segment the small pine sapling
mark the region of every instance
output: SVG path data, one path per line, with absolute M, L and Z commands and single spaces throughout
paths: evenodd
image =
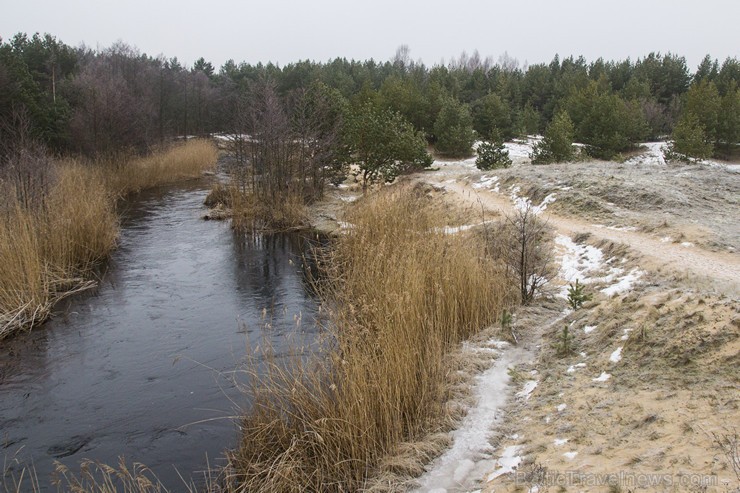
M 573 337 L 569 331 L 569 326 L 566 324 L 558 337 L 558 342 L 556 347 L 558 356 L 564 357 L 572 353 L 574 349 L 573 348 Z
M 567 299 L 568 303 L 573 310 L 578 310 L 586 301 L 590 301 L 593 295 L 584 293 L 585 285 L 579 283 L 578 278 L 574 284 L 569 284 Z
M 511 313 L 506 310 L 502 311 L 500 323 L 501 325 L 502 331 L 506 332 L 508 331 L 515 343 L 519 343 L 518 342 L 516 335 L 511 325 L 513 318 Z

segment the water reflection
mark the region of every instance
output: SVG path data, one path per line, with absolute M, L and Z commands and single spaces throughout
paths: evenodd
M 205 466 L 205 454 L 213 460 L 238 439 L 232 420 L 235 404 L 246 404 L 232 382 L 232 371 L 242 358 L 246 347 L 253 347 L 266 337 L 278 351 L 295 332 L 312 337 L 317 309 L 303 266 L 310 240 L 299 235 L 253 236 L 235 234 L 226 223 L 199 220 L 206 191 L 202 183 L 181 188 L 166 188 L 144 193 L 127 204 L 120 241 L 97 291 L 61 304 L 54 319 L 41 329 L 4 342 L 0 352 L 0 453 L 32 463 L 44 484 L 55 459 L 74 468 L 83 457 L 114 463 L 119 455 L 147 464 L 174 490 L 183 488 L 175 467 L 186 477 Z

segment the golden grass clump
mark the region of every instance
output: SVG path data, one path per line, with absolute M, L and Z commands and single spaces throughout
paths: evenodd
M 53 304 L 61 297 L 93 285 L 84 277 L 93 264 L 106 256 L 115 243 L 117 235 L 117 219 L 114 209 L 114 203 L 106 189 L 100 172 L 83 166 L 70 164 L 56 169 L 56 179 L 42 199 L 31 206 L 26 205 L 12 184 L 5 186 L 6 199 L 0 214 L 0 339 L 20 328 L 33 326 L 47 317 Z
M 199 177 L 206 171 L 214 169 L 217 161 L 218 149 L 212 141 L 204 139 L 193 139 L 177 145 L 155 152 L 148 156 L 134 159 L 115 159 L 109 162 L 107 174 L 108 185 L 111 190 L 120 194 L 134 192 L 172 182 Z
M 330 307 L 331 344 L 323 354 L 256 362 L 249 369 L 252 406 L 242 421 L 242 446 L 231 454 L 226 481 L 234 491 L 352 491 L 361 489 L 368 479 L 380 473 L 382 459 L 404 442 L 411 441 L 437 429 L 444 418 L 449 368 L 445 364 L 445 355 L 459 342 L 495 321 L 502 308 L 513 298 L 499 267 L 483 257 L 484 247 L 474 238 L 443 234 L 443 218 L 430 207 L 431 200 L 418 188 L 404 187 L 366 200 L 346 218 L 353 226 L 337 240 L 326 260 L 329 280 L 319 288 Z
M 230 217 L 232 221 L 232 228 L 239 230 L 255 230 L 263 232 L 283 232 L 308 228 L 309 224 L 306 203 L 301 193 L 288 191 L 273 195 L 269 194 L 258 194 L 248 190 L 244 191 L 238 185 L 232 184 L 225 185 L 218 183 L 213 188 L 206 199 L 205 204 L 213 209 L 209 217 L 220 218 Z

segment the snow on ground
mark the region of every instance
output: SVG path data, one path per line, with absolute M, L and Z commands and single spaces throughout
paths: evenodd
M 562 412 L 567 408 L 567 404 L 564 403 L 557 406 L 557 410 L 558 412 Z
M 647 149 L 644 153 L 633 157 L 626 161 L 625 164 L 638 165 L 652 165 L 665 166 L 666 164 L 662 149 L 666 144 L 666 142 L 650 142 L 641 144 L 643 146 Z
M 483 174 L 480 179 L 479 183 L 474 184 L 471 186 L 475 189 L 485 188 L 492 191 L 497 193 L 500 191 L 499 184 L 499 178 L 496 176 L 489 177 Z
M 623 340 L 628 340 L 629 338 L 629 333 L 633 330 L 629 328 L 627 329 L 623 329 L 623 334 L 620 339 Z
M 596 329 L 597 326 L 585 326 L 583 327 L 584 333 L 586 333 L 587 334 L 591 332 Z
M 576 369 L 583 368 L 587 367 L 585 363 L 577 363 L 579 364 L 572 365 L 565 371 L 568 373 L 572 373 L 576 371 Z
M 616 294 L 622 294 L 631 290 L 633 285 L 643 276 L 643 272 L 636 268 L 633 269 L 627 274 L 620 278 L 616 283 L 601 290 L 601 292 L 608 296 L 612 296 Z M 612 269 L 621 271 L 621 269 L 614 268 Z
M 614 363 L 618 363 L 622 358 L 621 352 L 622 352 L 623 347 L 619 346 L 615 351 L 611 353 L 609 360 Z
M 513 471 L 522 459 L 517 456 L 518 446 L 505 450 L 502 457 L 495 461 L 492 454 L 494 450 L 489 441 L 490 434 L 500 415 L 507 400 L 507 390 L 510 378 L 508 372 L 510 366 L 521 359 L 523 350 L 516 348 L 509 348 L 500 354 L 493 366 L 475 378 L 475 387 L 473 393 L 477 402 L 469 411 L 457 430 L 452 432 L 453 444 L 445 453 L 430 464 L 428 470 L 419 480 L 419 492 L 445 492 L 449 490 L 470 490 L 475 482 L 495 466 L 501 471 L 498 475 Z M 508 344 L 497 341 L 490 341 L 482 347 L 508 347 Z
M 487 479 L 489 482 L 502 475 L 514 472 L 519 465 L 522 459 L 518 454 L 520 450 L 520 446 L 508 446 L 503 452 L 496 462 L 497 469 L 490 474 Z
M 530 155 L 533 150 L 533 145 L 542 138 L 539 136 L 529 136 L 526 140 L 522 139 L 515 139 L 514 141 L 505 143 L 505 147 L 509 152 L 509 156 L 512 160 L 519 159 L 530 159 Z
M 519 186 L 513 185 L 509 188 L 510 192 L 510 197 L 513 202 L 516 209 L 523 211 L 527 209 L 527 207 L 531 207 L 532 212 L 537 215 L 546 210 L 548 204 L 555 202 L 556 198 L 556 194 L 552 193 L 546 196 L 538 206 L 532 206 L 531 200 L 527 197 L 518 196 L 521 189 Z
M 603 252 L 598 248 L 584 244 L 577 244 L 569 237 L 562 235 L 556 235 L 555 242 L 562 256 L 559 277 L 567 283 L 573 283 L 577 280 L 584 284 L 599 282 L 611 284 L 600 291 L 606 295 L 610 296 L 627 292 L 642 277 L 643 272 L 635 268 L 625 275 L 624 268 L 608 266 L 612 259 L 605 260 Z M 565 284 L 557 295 L 563 298 L 567 298 L 569 288 Z M 594 277 L 606 268 L 606 276 Z M 585 326 L 584 331 L 590 332 L 591 328 Z
M 568 439 L 555 439 L 553 442 L 554 446 L 561 446 L 567 443 L 568 441 Z
M 530 395 L 534 390 L 537 387 L 538 383 L 536 380 L 528 380 L 524 385 L 521 391 L 516 394 L 519 397 L 523 398 L 528 401 Z
M 633 165 L 665 166 L 666 162 L 663 151 L 667 146 L 668 142 L 663 141 L 659 142 L 650 142 L 639 144 L 646 149 L 643 153 L 628 159 L 624 164 Z M 740 173 L 740 164 L 730 164 L 714 160 L 699 160 L 696 164 L 724 169 L 730 172 Z
M 569 460 L 573 460 L 578 454 L 578 452 L 574 451 L 570 451 L 572 452 L 567 452 L 562 455 L 567 458 Z
M 637 231 L 637 227 L 632 226 L 622 227 L 612 226 L 608 226 L 600 224 L 597 224 L 593 226 L 599 229 L 603 228 L 616 231 Z
M 589 245 L 577 244 L 569 237 L 562 235 L 557 235 L 555 239 L 555 243 L 564 249 L 559 276 L 565 281 L 569 283 L 573 283 L 577 280 L 584 283 L 589 278 L 589 274 L 593 274 L 601 270 L 605 262 L 603 252 L 599 249 Z M 567 286 L 562 294 L 567 297 Z
M 608 381 L 611 377 L 611 375 L 605 372 L 603 372 L 598 376 L 600 377 L 593 378 L 592 381 L 597 382 L 604 382 Z

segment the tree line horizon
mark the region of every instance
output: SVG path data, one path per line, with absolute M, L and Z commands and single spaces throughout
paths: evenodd
M 428 65 L 410 60 L 407 47 L 401 46 L 394 57 L 388 61 L 334 59 L 327 62 L 300 61 L 284 65 L 227 61 L 218 70 L 202 57 L 189 68 L 174 58 L 149 56 L 120 41 L 102 50 L 69 47 L 51 34 L 17 34 L 9 40 L 0 40 L 0 137 L 4 148 L 22 138 L 19 127 L 54 154 L 104 155 L 124 151 L 142 153 L 173 137 L 235 131 L 258 90 L 268 80 L 289 114 L 291 97 L 320 83 L 351 112 L 370 107 L 394 112 L 409 124 L 442 154 L 463 155 L 470 152 L 470 138 L 487 139 L 493 134 L 508 140 L 517 135 L 542 134 L 557 114 L 565 111 L 572 122 L 575 140 L 587 145 L 592 156 L 607 159 L 633 148 L 637 142 L 669 137 L 677 127 L 700 132 L 699 140 L 711 145 L 711 153 L 721 158 L 734 153 L 740 132 L 740 62 L 734 56 L 721 62 L 707 55 L 692 73 L 682 55 L 654 52 L 636 60 L 607 61 L 555 56 L 551 62 L 531 64 L 521 69 L 518 61 L 505 55 L 497 62 L 464 54 L 446 65 Z

